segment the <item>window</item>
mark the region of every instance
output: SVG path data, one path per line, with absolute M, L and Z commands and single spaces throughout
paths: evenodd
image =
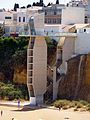
M 45 23 L 47 23 L 47 19 L 45 17 Z
M 47 12 L 45 12 L 45 15 L 47 15 Z
M 84 32 L 86 32 L 86 29 L 84 29 Z
M 51 23 L 51 19 L 48 19 L 48 23 Z
M 21 22 L 21 17 L 19 17 L 19 22 Z
M 53 19 L 53 23 L 56 23 L 56 19 Z
M 25 17 L 23 17 L 23 22 L 25 22 Z
M 55 16 L 57 14 L 55 10 L 54 13 Z
M 89 17 L 85 16 L 85 23 L 88 23 L 88 18 Z
M 7 16 L 9 17 L 5 17 L 5 19 L 11 19 L 11 17 Z

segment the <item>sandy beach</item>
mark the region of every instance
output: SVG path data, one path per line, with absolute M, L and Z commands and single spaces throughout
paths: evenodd
M 12 120 L 12 118 L 15 118 L 15 120 L 68 120 L 66 119 L 71 120 L 90 120 L 90 112 L 84 112 L 86 111 L 82 112 L 78 111 L 73 111 L 72 109 L 66 110 L 60 110 L 60 112 L 57 108 L 51 107 L 43 108 L 32 110 L 28 109 L 30 110 L 22 110 L 22 108 L 19 109 L 19 111 L 17 107 L 16 107 L 0 106 L 0 110 L 3 110 L 3 115 L 1 116 L 0 114 L 0 120 Z

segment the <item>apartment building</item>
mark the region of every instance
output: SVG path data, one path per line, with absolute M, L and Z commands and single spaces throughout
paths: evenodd
M 45 14 L 45 24 L 61 24 L 62 8 L 63 10 L 65 7 L 65 5 L 63 4 L 52 4 L 51 6 L 43 7 L 42 10 Z
M 68 4 L 67 2 L 67 6 L 76 7 L 80 7 L 85 8 L 85 20 L 84 18 L 85 22 L 84 20 L 85 23 L 90 23 L 90 0 L 71 0 Z

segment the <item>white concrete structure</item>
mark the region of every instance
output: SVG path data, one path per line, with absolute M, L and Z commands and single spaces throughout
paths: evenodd
M 79 29 L 78 33 L 77 34 L 77 38 L 75 42 L 75 54 L 88 54 L 90 51 L 90 26 L 88 29 L 87 27 L 85 28 Z
M 44 34 L 44 19 L 43 14 L 34 14 L 34 15 L 30 17 L 29 25 L 30 29 L 30 34 L 32 35 L 36 35 L 36 37 L 34 36 L 35 37 L 30 37 L 30 39 L 27 52 L 27 83 L 29 94 L 30 100 L 30 104 L 36 105 L 37 104 L 42 104 L 44 100 L 44 92 L 45 94 L 47 87 L 46 89 L 47 81 L 47 47 L 45 39 L 43 36 L 39 36 Z
M 41 25 L 42 27 L 42 23 L 44 27 L 44 14 L 43 13 L 39 14 L 38 11 L 38 10 L 42 8 L 40 7 L 30 7 L 32 8 L 18 9 L 17 10 L 17 32 L 19 32 L 19 34 L 23 34 L 28 35 L 30 34 L 30 30 L 29 21 L 31 18 L 32 16 L 34 20 L 35 25 L 34 23 L 34 26 L 35 28 L 38 33 L 39 35 L 41 31 L 41 35 L 44 31 L 44 29 L 42 29 Z
M 90 23 L 90 0 L 87 0 L 87 4 L 85 8 L 86 11 L 85 16 L 87 20 L 85 21 L 88 23 Z
M 84 8 L 76 7 L 66 7 L 66 8 L 62 10 L 62 22 L 60 23 L 65 24 L 73 24 L 78 23 L 76 24 L 84 23 L 85 13 L 85 9 Z
M 63 45 L 61 40 L 62 48 L 62 63 L 60 67 L 61 74 L 64 73 L 66 74 L 67 70 L 67 63 L 66 65 L 67 60 L 69 60 L 71 58 L 80 54 L 88 54 L 90 51 L 90 25 L 88 24 L 84 25 L 86 24 L 82 25 L 84 24 L 80 25 L 80 29 L 78 24 L 77 26 L 76 24 L 77 34 L 76 32 L 76 37 L 66 37 L 65 36 L 64 41 Z
M 30 104 L 36 105 L 36 103 L 38 104 L 42 104 L 44 99 L 43 98 L 44 93 L 46 92 L 47 76 L 47 47 L 46 42 L 44 37 L 37 37 L 35 38 L 31 38 L 30 42 L 29 43 L 27 57 L 27 83 L 29 94 L 30 100 Z

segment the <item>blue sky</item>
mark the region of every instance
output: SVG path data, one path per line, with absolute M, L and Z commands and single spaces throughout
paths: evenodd
M 0 0 L 0 10 L 1 8 L 12 9 L 15 3 L 17 3 L 21 6 L 19 7 L 23 6 L 26 6 L 28 4 L 32 4 L 34 2 L 39 2 L 39 0 Z M 51 2 L 55 3 L 57 1 L 55 0 L 43 0 L 46 5 L 47 5 L 47 3 Z M 71 0 L 59 0 L 60 3 L 66 3 Z

